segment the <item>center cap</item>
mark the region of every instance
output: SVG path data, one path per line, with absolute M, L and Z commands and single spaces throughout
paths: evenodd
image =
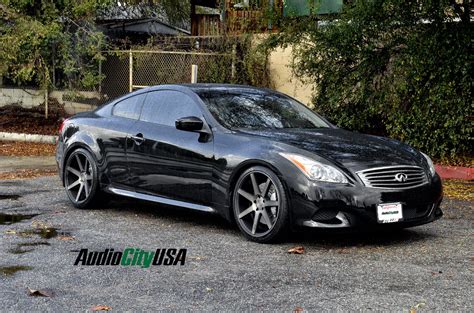
M 264 199 L 262 197 L 258 196 L 256 200 L 256 203 L 257 209 L 263 209 L 264 205 Z

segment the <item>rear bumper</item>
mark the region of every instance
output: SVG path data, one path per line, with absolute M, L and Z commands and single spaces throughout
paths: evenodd
M 56 155 L 55 157 L 58 170 L 58 174 L 64 187 L 63 172 L 63 168 L 62 170 L 63 165 L 63 161 L 64 147 L 62 139 L 60 138 L 57 143 L 56 150 Z
M 443 214 L 439 206 L 442 200 L 443 194 L 441 181 L 438 175 L 434 176 L 428 184 L 411 189 L 401 190 L 393 190 L 370 188 L 363 186 L 353 186 L 319 183 L 308 181 L 307 185 L 298 185 L 290 190 L 291 200 L 292 224 L 297 227 L 304 227 L 334 229 L 361 228 L 359 229 L 374 228 L 409 227 L 428 223 L 440 218 Z M 381 224 L 377 222 L 377 205 L 384 203 L 392 203 L 397 202 L 402 202 L 403 220 L 395 223 Z

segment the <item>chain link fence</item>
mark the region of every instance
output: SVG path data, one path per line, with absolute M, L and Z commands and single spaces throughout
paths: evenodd
M 170 84 L 191 83 L 193 65 L 197 65 L 197 83 L 230 83 L 235 81 L 236 64 L 235 53 L 196 52 L 182 51 L 147 50 L 120 50 L 104 52 L 105 59 L 98 64 L 97 73 L 103 78 L 100 84 L 84 88 L 70 84 L 69 88 L 57 89 L 49 91 L 41 90 L 36 87 L 29 88 L 4 85 L 0 85 L 0 114 L 8 121 L 13 121 L 13 117 L 22 112 L 33 118 L 39 115 L 54 122 L 59 118 L 80 112 L 92 110 L 99 105 L 135 90 L 149 86 L 164 84 Z
M 101 84 L 99 90 L 102 96 L 103 101 L 107 101 L 137 89 L 160 84 L 169 84 L 190 83 L 192 74 L 192 65 L 198 65 L 197 83 L 221 83 L 232 82 L 235 74 L 235 58 L 232 54 L 228 54 L 204 52 L 190 52 L 147 50 L 128 50 L 126 51 L 113 51 L 107 52 L 106 59 L 101 65 L 101 72 L 105 77 Z

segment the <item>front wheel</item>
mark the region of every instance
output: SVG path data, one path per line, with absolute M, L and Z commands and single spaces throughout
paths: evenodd
M 235 186 L 233 194 L 233 204 L 234 216 L 239 228 L 246 238 L 252 241 L 263 243 L 270 243 L 281 239 L 286 235 L 288 227 L 288 204 L 286 192 L 280 180 L 276 174 L 268 168 L 260 166 L 256 166 L 246 170 L 239 178 Z
M 68 156 L 64 170 L 64 180 L 66 191 L 68 197 L 75 207 L 83 209 L 84 208 L 89 208 L 99 203 L 100 193 L 98 179 L 98 172 L 95 160 L 91 153 L 85 149 L 81 148 L 75 150 Z

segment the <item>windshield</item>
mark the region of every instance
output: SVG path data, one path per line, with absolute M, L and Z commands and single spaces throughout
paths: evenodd
M 247 128 L 265 129 L 266 128 L 276 129 L 289 128 L 326 128 L 330 127 L 324 120 L 303 105 L 292 98 L 277 94 L 228 91 L 207 90 L 197 92 L 217 121 L 225 127 L 230 129 Z

